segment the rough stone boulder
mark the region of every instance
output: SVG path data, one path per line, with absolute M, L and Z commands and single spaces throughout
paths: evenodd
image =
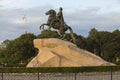
M 92 53 L 85 50 L 79 48 L 75 45 L 70 42 L 61 40 L 60 39 L 52 38 L 48 38 L 46 39 L 36 39 L 32 42 L 34 42 L 34 47 L 39 49 L 39 51 L 38 55 L 31 60 L 28 64 L 27 67 L 73 67 L 88 66 L 97 66 L 108 65 L 112 65 L 114 64 L 105 61 L 99 57 Z

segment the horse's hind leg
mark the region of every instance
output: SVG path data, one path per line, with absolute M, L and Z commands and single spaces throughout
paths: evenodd
M 66 36 L 65 31 L 63 29 L 59 29 L 60 37 L 59 38 L 63 40 L 65 40 Z

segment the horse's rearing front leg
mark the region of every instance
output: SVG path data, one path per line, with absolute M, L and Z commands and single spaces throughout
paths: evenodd
M 42 26 L 43 27 L 44 27 L 43 23 L 40 27 L 40 31 Z
M 45 23 L 40 26 L 40 31 L 42 27 L 43 31 L 44 29 L 44 25 L 48 25 Z

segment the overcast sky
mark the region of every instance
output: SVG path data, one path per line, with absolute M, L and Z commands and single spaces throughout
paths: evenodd
M 87 36 L 89 31 L 92 29 L 90 28 L 95 28 L 98 30 L 103 31 L 113 31 L 116 29 L 120 29 L 120 0 L 0 0 L 0 42 L 1 42 L 7 39 L 14 39 L 18 37 L 22 34 L 26 32 L 25 31 L 33 33 L 37 35 L 40 34 L 39 26 L 43 23 L 46 23 L 48 16 L 44 15 L 46 14 L 44 13 L 50 9 L 52 9 L 56 10 L 57 13 L 59 9 L 59 7 L 63 7 L 63 13 L 65 21 L 68 25 L 72 27 L 74 32 L 78 34 L 78 35 Z M 26 21 L 25 19 L 23 20 L 24 15 L 26 15 Z

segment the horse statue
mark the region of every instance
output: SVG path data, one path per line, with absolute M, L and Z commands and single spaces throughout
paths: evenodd
M 62 12 L 62 8 L 60 8 L 60 11 L 56 17 L 56 11 L 52 9 L 51 9 L 44 14 L 49 15 L 47 23 L 43 23 L 40 27 L 40 31 L 42 28 L 44 31 L 44 27 L 45 25 L 48 26 L 49 31 L 51 28 L 56 29 L 58 30 L 60 34 L 60 38 L 63 39 L 64 39 L 66 35 L 65 33 L 68 29 L 70 31 L 71 37 L 73 42 L 76 43 L 76 40 L 74 36 L 72 28 L 65 23 L 63 17 Z

